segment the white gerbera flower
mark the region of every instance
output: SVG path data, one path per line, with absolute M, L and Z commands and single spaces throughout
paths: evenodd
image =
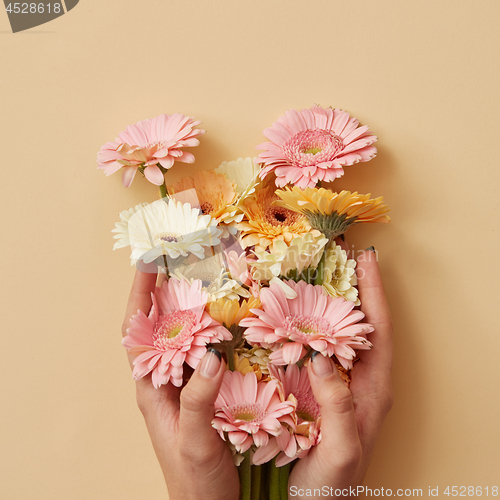
M 282 288 L 287 298 L 296 298 L 296 293 L 281 279 L 290 277 L 288 274 L 293 272 L 297 276 L 304 270 L 308 268 L 316 268 L 328 241 L 321 232 L 318 236 L 308 233 L 303 236 L 295 236 L 288 246 L 283 240 L 274 240 L 270 246 L 268 251 L 262 250 L 253 252 L 258 259 L 251 262 L 252 276 L 255 281 L 260 282 L 276 283 Z
M 204 256 L 204 248 L 216 245 L 220 243 L 219 237 L 221 233 L 216 221 L 208 215 L 201 215 L 198 209 L 192 208 L 190 204 L 178 202 L 171 200 L 167 203 L 163 200 L 158 200 L 137 210 L 128 220 L 128 230 L 130 245 L 132 249 L 131 259 L 133 264 L 140 260 L 148 263 L 163 255 L 175 259 L 181 256 L 186 256 L 191 253 L 201 258 Z
M 202 284 L 202 290 L 208 294 L 208 303 L 224 297 L 230 299 L 239 299 L 239 297 L 249 297 L 250 293 L 237 281 L 231 278 L 224 262 L 221 254 L 215 254 L 202 259 L 195 262 L 187 263 L 169 269 L 171 278 L 185 279 L 191 283 L 195 280 L 201 280 Z
M 356 265 L 356 261 L 352 259 L 348 259 L 346 251 L 332 241 L 332 246 L 328 248 L 325 260 L 324 269 L 324 276 L 323 287 L 328 294 L 333 297 L 337 297 L 342 296 L 347 300 L 355 303 L 355 305 L 360 305 L 360 301 L 358 297 L 358 291 L 355 287 L 357 281 L 355 269 Z
M 115 228 L 110 232 L 118 233 L 112 237 L 118 240 L 113 247 L 113 251 L 114 250 L 125 247 L 130 245 L 130 240 L 129 236 L 128 223 L 132 215 L 134 214 L 143 207 L 147 205 L 147 203 L 137 204 L 135 207 L 122 211 L 119 215 L 120 221 L 115 224 Z
M 225 161 L 214 171 L 224 174 L 227 178 L 236 183 L 235 191 L 238 195 L 238 200 L 236 205 L 240 203 L 244 199 L 255 191 L 255 187 L 259 184 L 259 179 L 258 175 L 261 169 L 260 165 L 253 159 L 249 157 L 244 159 L 240 158 L 234 161 Z

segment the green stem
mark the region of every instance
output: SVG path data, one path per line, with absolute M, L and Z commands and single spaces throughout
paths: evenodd
M 287 465 L 280 467 L 280 477 L 279 482 L 280 482 L 279 486 L 280 490 L 280 500 L 288 500 L 288 482 L 290 470 L 290 464 L 287 464 Z
M 168 195 L 165 180 L 163 184 L 159 186 L 160 190 L 160 195 L 162 199 L 168 197 Z
M 260 494 L 261 476 L 262 470 L 262 466 L 257 466 L 252 466 L 251 479 L 251 500 L 262 500 Z
M 226 353 L 228 366 L 230 371 L 235 371 L 234 347 L 235 346 L 228 344 L 226 348 Z
M 252 484 L 251 469 L 250 450 L 244 453 L 244 459 L 238 468 L 239 475 L 240 481 L 240 500 L 251 500 L 251 488 Z
M 314 282 L 315 285 L 322 285 L 323 283 L 324 266 L 326 258 L 327 252 L 326 248 L 325 247 L 323 254 L 319 263 L 318 264 L 316 271 L 316 276 Z
M 276 459 L 273 459 L 271 463 L 270 478 L 269 496 L 269 500 L 280 500 L 280 472 L 278 468 L 275 463 Z
M 261 478 L 261 496 L 260 500 L 269 500 L 269 496 L 270 474 L 270 468 L 271 464 L 272 463 L 268 462 L 260 466 L 262 467 Z
M 167 279 L 169 278 L 169 271 L 167 259 L 166 255 L 163 255 L 164 267 L 165 265 L 165 271 Z

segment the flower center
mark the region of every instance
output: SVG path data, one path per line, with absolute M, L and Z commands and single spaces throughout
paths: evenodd
M 208 202 L 203 202 L 200 204 L 200 208 L 203 214 L 208 215 L 210 215 L 214 210 L 214 208 L 212 204 Z
M 312 317 L 300 315 L 293 316 L 288 316 L 285 318 L 284 327 L 290 332 L 296 333 L 302 336 L 319 335 L 330 335 L 330 324 L 325 318 L 319 317 Z
M 264 219 L 270 224 L 274 226 L 289 226 L 298 221 L 301 215 L 297 213 L 282 207 L 270 206 L 265 212 Z
M 150 149 L 156 148 L 155 149 L 154 153 L 155 152 L 159 150 L 163 149 L 166 143 L 165 141 L 156 141 L 158 142 L 153 142 L 146 144 L 145 148 Z
M 170 243 L 182 241 L 182 236 L 171 234 L 173 233 L 167 233 L 163 232 L 158 234 L 154 237 L 155 244 Z
M 331 161 L 341 152 L 344 147 L 341 138 L 330 131 L 326 130 L 317 129 L 315 130 L 307 130 L 299 132 L 286 142 L 283 147 L 283 151 L 287 159 L 293 164 L 298 167 L 304 167 L 316 165 L 321 162 Z
M 320 414 L 320 408 L 313 395 L 309 392 L 295 391 L 293 394 L 297 400 L 297 408 L 296 412 L 298 417 L 303 421 L 311 422 L 315 422 L 319 418 Z
M 160 350 L 166 350 L 175 346 L 190 334 L 196 322 L 196 315 L 191 311 L 185 310 L 187 311 L 175 311 L 167 315 L 160 316 L 159 319 L 154 328 L 153 337 L 153 345 Z
M 306 154 L 310 154 L 314 155 L 321 152 L 322 151 L 321 148 L 310 148 L 305 150 L 302 152 Z
M 200 273 L 191 277 L 195 278 L 193 279 L 197 279 L 201 280 L 203 288 L 207 288 L 215 282 L 217 278 L 214 274 L 209 272 L 204 272 L 206 273 Z
M 229 407 L 229 410 L 235 420 L 242 420 L 246 422 L 258 422 L 262 421 L 265 416 L 265 412 L 262 409 L 260 405 L 256 404 L 245 404 L 239 404 Z

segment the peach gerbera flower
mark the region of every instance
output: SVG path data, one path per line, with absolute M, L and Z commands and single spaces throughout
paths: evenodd
M 109 142 L 102 146 L 97 156 L 98 168 L 104 170 L 106 175 L 110 175 L 123 168 L 122 180 L 125 187 L 129 187 L 133 180 L 137 171 L 140 170 L 150 182 L 156 185 L 162 185 L 164 181 L 164 173 L 173 166 L 174 161 L 193 163 L 195 158 L 191 153 L 183 151 L 180 148 L 197 146 L 200 141 L 196 138 L 203 134 L 205 130 L 194 128 L 202 122 L 180 114 L 176 113 L 172 115 L 163 114 L 155 118 L 140 121 L 133 125 L 129 125 L 126 130 L 120 133 L 114 142 Z
M 134 359 L 133 377 L 137 380 L 151 372 L 153 385 L 157 388 L 170 382 L 177 387 L 182 386 L 184 361 L 194 369 L 207 351 L 206 344 L 232 339 L 230 332 L 204 311 L 208 295 L 201 291 L 201 280 L 196 280 L 191 284 L 184 280 L 173 279 L 166 282 L 152 294 L 153 305 L 148 316 L 141 311 L 131 319 L 131 325 L 122 342 L 130 353 L 139 355 Z
M 289 428 L 289 441 L 285 446 L 281 445 L 284 450 L 276 457 L 276 465 L 280 467 L 298 458 L 302 458 L 308 454 L 311 448 L 319 443 L 321 439 L 320 424 L 321 426 L 320 408 L 313 394 L 306 367 L 299 368 L 296 364 L 287 366 L 286 371 L 282 367 L 270 366 L 270 372 L 272 377 L 280 381 L 280 385 L 283 389 L 283 399 L 293 397 L 296 401 L 296 408 L 297 424 L 295 429 Z M 267 446 L 259 449 L 254 456 L 254 463 L 259 464 L 267 461 L 278 453 L 280 449 L 280 444 L 277 440 L 271 439 Z M 284 442 L 284 437 L 280 438 Z
M 352 361 L 356 355 L 355 349 L 370 349 L 372 345 L 364 336 L 374 330 L 372 325 L 358 322 L 364 318 L 364 313 L 354 309 L 355 304 L 341 297 L 333 298 L 325 294 L 322 286 L 308 284 L 303 281 L 286 281 L 284 282 L 295 291 L 296 297 L 289 300 L 280 286 L 275 283 L 261 290 L 262 309 L 253 310 L 256 317 L 243 319 L 239 324 L 247 328 L 244 335 L 248 342 L 270 348 L 274 351 L 269 357 L 274 365 L 294 364 L 305 356 L 307 347 L 329 356 L 335 355 L 344 368 L 352 368 Z
M 284 422 L 294 429 L 295 423 L 291 415 L 294 411 L 295 405 L 293 401 L 283 401 L 278 390 L 279 381 L 258 382 L 255 373 L 251 371 L 245 375 L 237 371 L 233 372 L 227 371 L 224 376 L 223 382 L 217 399 L 215 403 L 215 417 L 212 422 L 212 426 L 216 429 L 224 440 L 228 439 L 235 447 L 238 453 L 244 453 L 253 445 L 259 447 L 267 445 L 270 436 L 278 436 L 283 432 L 288 432 L 283 427 Z
M 243 216 L 237 214 L 237 209 L 231 206 L 237 197 L 236 190 L 236 184 L 221 173 L 205 170 L 197 172 L 192 176 L 183 178 L 167 188 L 174 199 L 184 202 L 188 202 L 194 207 L 199 207 L 203 214 L 208 215 L 220 222 L 228 224 L 236 220 L 240 221 Z
M 240 206 L 245 215 L 245 219 L 236 226 L 241 231 L 241 244 L 243 248 L 255 246 L 257 250 L 265 250 L 276 240 L 283 240 L 288 246 L 294 237 L 301 236 L 311 232 L 311 228 L 305 216 L 282 206 L 278 206 L 274 203 L 278 198 L 274 192 L 274 186 L 269 182 L 264 186 L 259 184 L 254 194 L 245 199 Z M 320 232 L 312 231 L 314 236 L 320 236 Z
M 276 174 L 276 185 L 281 188 L 290 182 L 302 188 L 315 186 L 318 181 L 332 181 L 344 174 L 343 166 L 348 166 L 361 161 L 367 161 L 374 157 L 377 150 L 372 144 L 378 139 L 372 135 L 367 126 L 359 127 L 359 122 L 345 111 L 329 108 L 325 109 L 319 106 L 314 106 L 309 109 L 298 110 L 290 109 L 274 123 L 272 127 L 265 129 L 264 134 L 270 141 L 256 147 L 265 151 L 257 157 L 264 166 L 260 174 L 263 179 L 270 171 Z
M 360 223 L 374 223 L 379 222 L 386 223 L 390 222 L 390 218 L 387 214 L 390 210 L 383 202 L 383 197 L 371 199 L 369 194 L 365 195 L 343 190 L 339 193 L 323 188 L 308 188 L 304 190 L 295 186 L 276 191 L 276 195 L 282 200 L 276 204 L 286 208 L 306 215 L 311 226 L 325 234 L 329 239 L 333 239 L 346 231 L 349 226 Z

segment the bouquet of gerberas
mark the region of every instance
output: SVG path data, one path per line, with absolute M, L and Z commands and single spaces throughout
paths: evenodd
M 286 491 L 290 463 L 305 456 L 321 439 L 320 413 L 309 383 L 306 365 L 313 354 L 331 357 L 346 384 L 350 382 L 349 374 L 359 350 L 372 347 L 367 337 L 374 327 L 364 322 L 356 287 L 355 260 L 350 259 L 338 238 L 353 224 L 390 221 L 383 199 L 348 191 L 336 192 L 321 185 L 344 175 L 343 167 L 375 157 L 375 136 L 345 111 L 315 106 L 309 109 L 288 111 L 263 133 L 269 141 L 257 147 L 264 151 L 257 157 L 224 162 L 216 169 L 200 171 L 169 185 L 164 176 L 176 161 L 192 163 L 195 157 L 183 148 L 196 146 L 205 131 L 197 128 L 200 122 L 180 114 L 161 116 L 129 126 L 117 139 L 102 146 L 97 162 L 107 175 L 122 169 L 124 186 L 130 185 L 137 171 L 160 188 L 160 199 L 123 211 L 115 228 L 116 248 L 131 246 L 131 264 L 155 263 L 168 278 L 153 294 L 153 304 L 148 316 L 140 311 L 133 317 L 123 344 L 135 356 L 133 376 L 138 379 L 150 373 L 155 387 L 170 383 L 182 387 L 188 374 L 185 365 L 195 369 L 210 345 L 224 354 L 228 368 L 215 407 L 213 426 L 230 447 L 240 471 L 242 498 L 259 498 L 259 492 Z

